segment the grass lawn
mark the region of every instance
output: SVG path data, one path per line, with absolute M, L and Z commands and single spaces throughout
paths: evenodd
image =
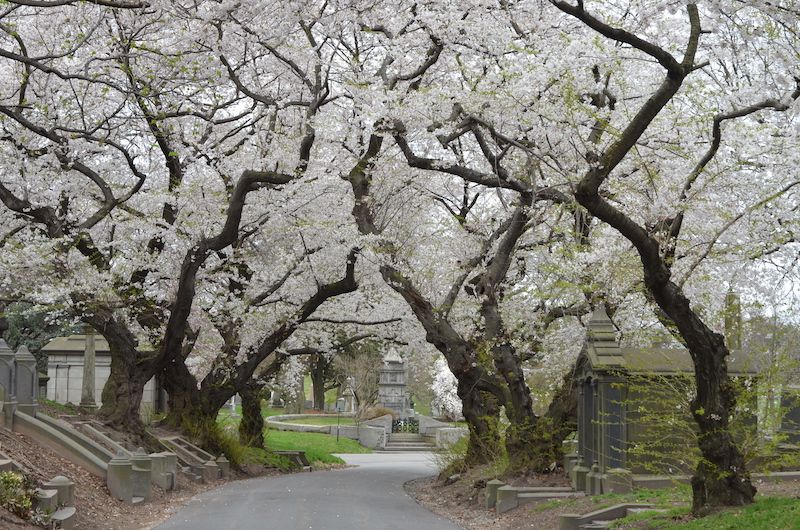
M 309 433 L 271 430 L 267 429 L 265 433 L 265 442 L 267 447 L 272 450 L 303 450 L 313 466 L 314 461 L 325 463 L 344 463 L 341 459 L 330 453 L 371 453 L 371 450 L 362 446 L 353 440 L 341 437 L 337 443 L 336 436 L 317 433 Z
M 771 497 L 761 497 L 752 505 L 741 508 L 728 509 L 702 518 L 689 520 L 690 507 L 687 501 L 682 507 L 668 502 L 674 495 L 670 493 L 655 499 L 638 499 L 653 502 L 657 507 L 670 509 L 666 512 L 644 512 L 616 521 L 612 527 L 619 528 L 654 529 L 717 530 L 800 530 L 800 499 Z
M 341 459 L 330 453 L 371 453 L 371 450 L 362 446 L 353 440 L 341 437 L 337 443 L 335 435 L 272 430 L 267 428 L 264 433 L 267 447 L 272 450 L 303 450 L 311 463 L 320 463 L 337 464 L 344 463 Z M 232 416 L 229 406 L 224 408 L 219 412 L 217 422 L 224 427 L 235 428 L 241 419 L 241 408 L 237 405 L 237 416 Z M 336 425 L 336 416 L 329 418 L 311 418 L 300 420 L 294 420 L 293 423 L 302 423 L 318 425 Z M 248 457 L 256 461 L 265 461 L 272 457 L 263 455 L 263 451 L 252 450 L 248 448 Z M 266 417 L 285 413 L 284 409 L 275 409 L 267 407 L 265 403 L 262 407 L 262 414 Z M 341 417 L 341 425 L 349 425 L 355 423 L 352 418 Z
M 287 420 L 282 423 L 302 424 L 309 425 L 337 425 L 337 418 L 335 415 L 331 417 L 312 417 Z M 355 420 L 351 417 L 341 417 L 339 421 L 339 425 L 355 425 Z

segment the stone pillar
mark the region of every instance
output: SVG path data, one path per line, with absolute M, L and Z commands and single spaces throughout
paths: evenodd
M 125 502 L 131 503 L 133 498 L 132 477 L 132 465 L 130 459 L 127 458 L 124 453 L 120 450 L 114 458 L 109 461 L 107 471 L 107 486 L 112 497 Z
M 131 457 L 132 496 L 141 498 L 147 501 L 151 499 L 151 476 L 152 462 L 149 456 L 145 452 L 141 447 L 136 450 Z
M 82 389 L 80 405 L 81 407 L 94 409 L 98 407 L 95 400 L 95 361 L 96 357 L 95 338 L 95 333 L 93 329 L 87 327 L 85 331 L 85 344 L 83 364 L 83 370 Z
M 203 481 L 206 483 L 210 483 L 219 479 L 220 477 L 220 470 L 218 465 L 214 460 L 210 460 L 204 464 L 203 469 Z
M 497 501 L 497 497 L 498 489 L 506 485 L 504 482 L 497 479 L 492 480 L 487 482 L 485 490 L 485 505 L 486 509 L 490 509 L 495 507 Z
M 18 409 L 22 412 L 31 416 L 35 416 L 38 405 L 38 372 L 36 368 L 36 360 L 25 345 L 19 347 L 15 356 L 16 386 Z
M 589 416 L 589 408 L 590 404 L 588 400 L 591 395 L 591 388 L 587 380 L 579 380 L 578 413 L 578 457 L 576 463 L 570 471 L 570 477 L 573 488 L 579 491 L 584 491 L 586 484 L 586 476 L 590 470 L 589 467 L 591 464 L 588 445 L 590 434 L 591 420 Z
M 173 477 L 173 483 L 177 488 L 177 458 L 176 454 L 171 452 L 166 451 L 161 453 L 164 457 L 165 461 L 164 468 L 166 473 L 171 473 Z
M 230 475 L 230 464 L 227 458 L 223 454 L 217 458 L 216 462 L 218 467 L 219 467 L 220 475 L 222 479 L 228 479 Z
M 160 453 L 153 453 L 149 455 L 151 460 L 151 482 L 166 491 L 172 490 L 171 476 L 165 472 L 165 457 Z
M 15 388 L 16 380 L 15 370 L 14 353 L 3 339 L 0 338 L 0 385 L 2 394 L 2 399 L 3 413 L 2 417 L 4 426 L 8 429 L 12 428 L 14 410 L 16 409 L 17 404 Z
M 65 506 L 69 507 L 74 506 L 74 483 L 65 477 L 63 476 L 56 476 L 48 482 L 43 484 L 42 488 L 46 490 L 56 490 L 58 493 L 58 506 Z

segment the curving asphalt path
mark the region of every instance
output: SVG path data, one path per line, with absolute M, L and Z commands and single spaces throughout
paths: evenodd
M 196 496 L 156 530 L 218 530 L 275 529 L 284 530 L 331 529 L 398 530 L 410 528 L 416 530 L 457 530 L 459 527 L 423 508 L 405 493 L 403 485 L 406 481 L 437 473 L 429 453 L 375 453 L 371 454 L 338 455 L 348 463 L 358 467 L 339 470 L 301 473 L 269 478 L 259 478 L 233 482 Z

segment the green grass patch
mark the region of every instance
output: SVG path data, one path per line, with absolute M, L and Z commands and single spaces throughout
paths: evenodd
M 298 466 L 286 457 L 263 449 L 249 447 L 244 448 L 244 463 L 249 464 L 260 464 L 268 467 L 280 469 L 282 471 L 289 471 L 294 469 Z
M 330 453 L 371 453 L 371 450 L 362 446 L 352 439 L 340 437 L 338 443 L 335 436 L 318 433 L 311 433 L 271 430 L 267 429 L 265 433 L 265 441 L 268 448 L 272 450 L 300 450 L 305 451 L 307 457 L 311 463 L 318 462 L 333 464 L 340 464 L 345 462 Z
M 686 521 L 690 511 L 690 505 L 677 507 L 673 506 L 666 512 L 643 512 L 615 521 L 613 528 L 632 528 L 652 530 L 659 529 L 709 530 L 800 530 L 800 499 L 786 498 L 759 498 L 754 504 L 745 507 L 728 509 L 700 518 Z
M 46 407 L 54 410 L 61 413 L 75 414 L 81 411 L 79 407 L 71 403 L 62 404 L 52 400 L 46 399 L 38 399 L 38 402 Z
M 340 464 L 345 463 L 340 459 L 330 453 L 372 453 L 371 449 L 361 446 L 357 441 L 341 437 L 337 443 L 336 436 L 327 434 L 284 431 L 265 429 L 265 442 L 269 450 L 300 450 L 305 451 L 310 463 Z M 231 415 L 230 407 L 223 408 L 218 415 L 217 422 L 226 432 L 234 432 L 238 427 L 241 416 L 241 409 L 237 405 L 237 416 Z M 283 469 L 281 462 L 264 461 L 263 459 L 277 457 L 268 453 L 264 456 L 257 450 L 247 448 L 243 459 L 254 458 L 254 462 L 262 463 Z M 302 423 L 318 425 L 336 425 L 336 415 L 329 418 L 310 418 L 299 420 L 293 420 L 293 423 Z M 285 413 L 284 409 L 274 409 L 262 404 L 262 412 L 263 416 L 273 416 Z M 341 417 L 342 425 L 354 424 L 354 420 L 351 418 Z M 320 422 L 313 423 L 314 419 Z
M 755 530 L 800 530 L 800 499 L 784 498 L 760 498 L 753 504 L 746 507 L 726 510 L 712 515 L 683 524 L 671 527 L 689 530 L 736 530 L 740 529 Z
M 286 420 L 282 423 L 302 424 L 309 425 L 337 425 L 337 421 L 339 425 L 355 425 L 356 423 L 352 417 L 342 417 L 337 420 L 336 416 L 330 417 L 311 417 Z

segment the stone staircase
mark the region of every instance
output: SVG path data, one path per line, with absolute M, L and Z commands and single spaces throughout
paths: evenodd
M 425 437 L 416 433 L 392 433 L 387 436 L 386 444 L 382 451 L 389 452 L 429 452 L 435 449 L 435 444 L 430 441 Z
M 597 530 L 611 528 L 614 521 L 632 514 L 644 511 L 652 511 L 665 512 L 667 510 L 655 509 L 652 504 L 629 504 L 619 504 L 600 509 L 583 515 L 575 514 L 562 514 L 559 519 L 559 530 Z

